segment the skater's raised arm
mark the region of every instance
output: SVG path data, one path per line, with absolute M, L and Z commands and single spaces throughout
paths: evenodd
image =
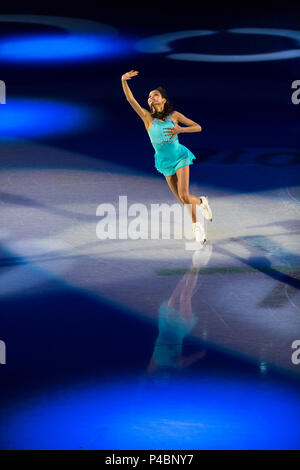
M 148 117 L 149 111 L 141 107 L 134 97 L 126 81 L 130 79 L 134 76 L 138 74 L 138 71 L 131 70 L 131 71 L 124 74 L 123 74 L 121 78 L 123 90 L 125 94 L 127 100 L 140 117 L 144 120 Z
M 189 127 L 185 127 L 181 126 L 180 129 L 180 133 L 184 132 L 186 133 L 197 132 L 201 132 L 202 130 L 202 126 L 194 121 L 188 118 L 180 112 L 176 111 L 176 117 L 178 121 L 179 122 L 184 124 Z

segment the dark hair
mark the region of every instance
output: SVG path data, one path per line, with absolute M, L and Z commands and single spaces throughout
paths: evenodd
M 168 115 L 173 111 L 173 106 L 168 97 L 166 91 L 163 87 L 159 86 L 158 87 L 154 89 L 157 90 L 161 93 L 162 97 L 166 99 L 166 101 L 164 105 L 164 108 L 162 112 L 155 111 L 150 113 L 152 118 L 156 118 L 160 120 L 165 120 Z

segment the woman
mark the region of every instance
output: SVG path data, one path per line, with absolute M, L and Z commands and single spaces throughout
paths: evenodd
M 202 129 L 200 125 L 186 117 L 177 111 L 174 111 L 164 89 L 161 86 L 149 93 L 148 102 L 151 112 L 141 107 L 134 97 L 126 81 L 138 74 L 138 71 L 131 70 L 121 76 L 123 90 L 128 101 L 136 112 L 142 119 L 144 123 L 155 151 L 155 166 L 158 171 L 164 175 L 171 190 L 174 194 L 181 204 L 192 204 L 192 224 L 195 235 L 197 241 L 206 242 L 206 235 L 202 231 L 200 223 L 196 221 L 196 204 L 199 204 L 203 215 L 206 219 L 212 221 L 212 213 L 206 196 L 197 197 L 189 193 L 189 166 L 193 161 L 196 158 L 190 150 L 179 142 L 177 134 L 184 132 L 200 132 Z M 189 127 L 180 127 L 177 122 L 185 124 Z

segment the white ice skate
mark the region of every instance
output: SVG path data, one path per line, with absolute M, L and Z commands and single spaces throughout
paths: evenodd
M 211 209 L 209 205 L 208 198 L 207 196 L 200 196 L 202 203 L 200 204 L 200 208 L 205 219 L 210 220 L 212 223 L 212 213 Z
M 196 241 L 201 243 L 203 244 L 206 242 L 207 238 L 205 231 L 201 226 L 200 222 L 196 222 L 192 223 L 192 229 L 195 236 Z

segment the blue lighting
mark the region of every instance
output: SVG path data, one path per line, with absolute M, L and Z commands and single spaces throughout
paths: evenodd
M 35 137 L 54 135 L 81 130 L 85 127 L 90 125 L 95 119 L 94 112 L 90 109 L 71 104 L 41 99 L 15 99 L 9 98 L 6 104 L 0 106 L 0 138 Z
M 299 395 L 294 389 L 282 385 L 253 380 L 226 379 L 214 376 L 196 380 L 192 378 L 171 379 L 168 383 L 157 382 L 148 380 L 144 383 L 131 381 L 106 384 L 94 384 L 66 388 L 25 399 L 10 409 L 6 409 L 5 433 L 2 437 L 2 444 L 4 449 L 300 449 L 299 427 L 300 407 Z
M 267 61 L 291 59 L 300 57 L 300 51 L 299 47 L 300 41 L 300 32 L 296 30 L 281 29 L 273 28 L 237 28 L 226 31 L 239 34 L 266 35 L 283 37 L 294 40 L 295 44 L 294 48 L 287 50 L 255 54 L 238 54 L 234 55 L 230 54 L 207 54 L 202 52 L 198 53 L 180 52 L 167 55 L 167 58 L 174 60 L 218 62 L 250 62 Z M 163 34 L 153 36 L 139 40 L 134 47 L 137 50 L 144 53 L 156 53 L 171 52 L 173 49 L 170 44 L 181 39 L 211 35 L 217 33 L 217 31 L 209 30 L 186 30 L 182 31 L 170 32 Z
M 35 62 L 62 61 L 79 61 L 102 58 L 123 54 L 133 49 L 130 44 L 130 40 L 113 36 L 106 35 L 76 34 L 42 34 L 44 35 L 25 36 L 13 38 L 8 38 L 1 41 L 0 54 L 0 59 L 7 61 Z

